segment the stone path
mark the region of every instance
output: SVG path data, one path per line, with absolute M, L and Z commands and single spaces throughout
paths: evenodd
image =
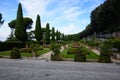
M 46 53 L 41 55 L 42 56 L 37 57 L 37 59 L 47 60 L 51 60 L 50 59 L 52 52 L 53 51 L 50 51 Z
M 67 62 L 59 61 L 61 62 L 53 61 L 55 62 L 50 61 L 46 62 L 45 60 L 35 60 L 23 59 L 19 60 L 4 59 L 0 59 L 0 80 L 120 80 L 120 64 L 115 64 L 97 63 L 85 63 L 71 62 Z

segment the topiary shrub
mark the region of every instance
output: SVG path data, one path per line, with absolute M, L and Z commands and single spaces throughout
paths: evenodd
M 32 44 L 31 43 L 30 48 L 32 52 L 32 56 L 35 57 L 39 56 L 37 55 L 37 51 L 39 50 L 40 45 L 38 44 Z
M 56 61 L 62 61 L 63 60 L 61 56 L 60 55 L 60 45 L 58 44 L 51 44 L 51 49 L 53 52 L 53 54 L 51 54 L 51 60 Z
M 101 49 L 101 52 L 99 58 L 99 62 L 104 63 L 111 63 L 110 51 L 109 47 L 105 44 L 104 44 Z
M 18 48 L 13 48 L 11 52 L 10 57 L 12 59 L 17 59 L 21 58 L 21 55 Z
M 79 62 L 85 62 L 86 60 L 86 54 L 83 53 L 81 48 L 78 48 L 77 51 L 76 55 L 75 53 L 74 61 Z

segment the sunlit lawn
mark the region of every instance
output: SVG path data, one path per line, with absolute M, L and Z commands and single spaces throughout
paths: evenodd
M 37 52 L 37 56 L 39 56 L 51 50 L 49 48 L 45 48 L 42 50 L 40 50 Z M 12 51 L 3 51 L 5 52 L 0 52 L 0 56 L 10 56 L 10 52 Z M 31 57 L 32 55 L 32 53 L 28 53 L 22 52 L 21 55 L 23 57 Z
M 62 57 L 66 58 L 70 58 L 74 59 L 75 54 L 67 54 L 68 49 L 65 49 L 61 54 Z M 89 59 L 98 60 L 98 55 L 96 54 L 91 51 L 90 54 L 91 55 L 86 55 L 86 58 Z

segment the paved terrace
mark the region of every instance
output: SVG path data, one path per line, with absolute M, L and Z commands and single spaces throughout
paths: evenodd
M 110 63 L 112 64 L 100 63 L 91 63 L 87 62 L 82 63 L 74 62 L 66 62 L 60 61 L 62 62 L 52 61 L 41 60 L 21 59 L 15 60 L 7 59 L 0 59 L 0 80 L 120 80 L 120 64 Z

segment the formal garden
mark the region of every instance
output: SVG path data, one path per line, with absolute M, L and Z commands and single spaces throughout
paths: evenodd
M 120 9 L 117 7 L 119 6 L 113 6 L 113 4 L 107 0 L 101 5 L 94 9 L 91 13 L 91 23 L 86 26 L 86 29 L 77 34 L 73 34 L 67 35 L 63 33 L 62 33 L 58 30 L 56 30 L 53 26 L 51 30 L 50 28 L 50 24 L 48 23 L 46 23 L 46 27 L 44 29 L 41 25 L 41 18 L 39 14 L 37 15 L 35 25 L 35 30 L 31 30 L 33 22 L 33 21 L 31 18 L 27 17 L 23 17 L 22 7 L 21 3 L 19 3 L 17 13 L 17 18 L 8 23 L 9 27 L 11 30 L 11 32 L 9 36 L 6 41 L 2 42 L 0 42 L 0 58 L 17 59 L 29 58 L 34 57 L 38 57 L 42 55 L 48 53 L 46 52 L 52 51 L 50 58 L 54 61 L 66 61 L 85 62 L 94 62 L 107 63 L 111 63 L 112 61 L 112 59 L 120 60 L 120 36 L 119 32 L 120 28 L 119 21 L 120 21 L 120 17 L 117 15 L 110 17 L 108 15 L 104 16 L 100 16 L 104 13 L 108 14 L 108 10 L 110 11 L 109 15 L 113 15 L 120 12 L 115 11 L 117 10 L 115 9 L 119 9 L 118 11 L 120 11 Z M 2 15 L 0 12 L 0 24 L 1 26 L 4 22 L 2 19 Z M 103 33 L 103 32 L 108 34 L 112 36 L 109 36 Z M 111 5 L 113 9 L 110 10 L 108 9 L 111 7 Z M 112 19 L 116 19 L 118 21 L 116 21 Z M 118 1 L 116 0 L 117 1 L 113 3 L 115 3 Z

